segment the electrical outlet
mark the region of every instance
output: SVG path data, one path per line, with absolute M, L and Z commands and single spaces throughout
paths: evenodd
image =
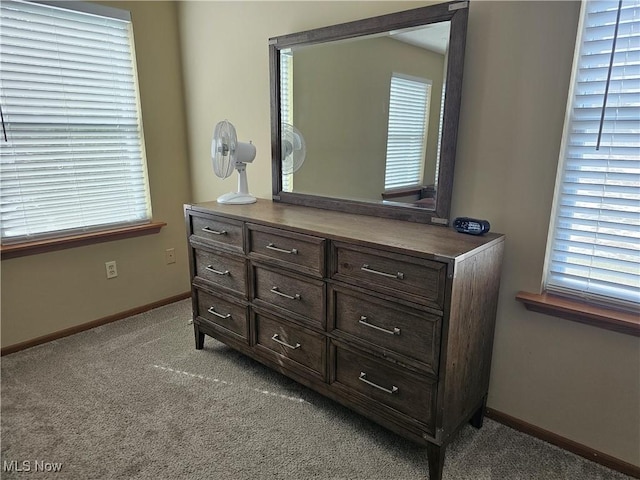
M 173 248 L 171 248 L 166 250 L 165 254 L 166 264 L 171 264 L 176 262 L 175 253 L 175 249 Z
M 108 279 L 114 278 L 118 276 L 117 270 L 116 261 L 110 261 L 105 263 L 107 280 Z

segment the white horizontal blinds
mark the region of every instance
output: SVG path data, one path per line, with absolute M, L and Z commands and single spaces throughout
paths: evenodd
M 385 175 L 385 190 L 408 186 L 418 185 L 422 183 L 425 148 L 425 139 L 427 119 L 431 90 L 431 81 L 401 75 L 394 73 L 391 78 L 388 130 Z
M 292 103 L 293 97 L 292 93 L 293 89 L 293 60 L 292 51 L 280 51 L 280 92 L 281 96 L 280 101 L 280 108 L 281 122 L 293 125 L 293 107 Z M 293 186 L 293 173 L 282 174 L 282 189 L 286 192 L 292 192 Z
M 144 148 L 140 117 L 132 33 L 130 21 L 73 11 L 35 3 L 4 0 L 0 4 L 0 99 L 7 138 L 0 141 L 0 211 L 2 242 L 7 243 L 148 222 L 150 215 Z
M 446 91 L 446 77 L 442 84 L 441 98 L 440 101 L 440 110 L 438 130 L 438 136 L 436 156 L 436 162 L 435 171 L 436 173 L 434 183 L 436 187 L 437 187 L 440 168 L 441 154 L 444 123 L 444 107 Z
M 580 50 L 574 68 L 574 80 L 568 120 L 565 130 L 562 156 L 563 170 L 560 187 L 556 197 L 552 247 L 548 255 L 546 289 L 559 293 L 568 293 L 607 303 L 638 305 L 640 301 L 640 0 L 623 0 L 621 5 L 617 35 L 618 1 L 588 2 L 584 7 Z M 607 83 L 608 87 L 599 148 L 597 146 Z M 615 50 L 612 54 L 615 37 Z

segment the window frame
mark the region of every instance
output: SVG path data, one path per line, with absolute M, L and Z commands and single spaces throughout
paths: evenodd
M 294 125 L 293 104 L 293 77 L 294 73 L 293 68 L 293 53 L 290 49 L 280 51 L 280 73 L 281 97 L 280 101 L 281 109 L 281 125 L 284 124 Z M 293 187 L 294 177 L 293 173 L 282 173 L 282 190 L 286 192 L 293 192 Z
M 136 57 L 136 48 L 131 13 L 127 10 L 87 2 L 65 1 L 21 0 L 25 3 L 52 7 L 102 17 L 123 21 L 129 24 L 129 33 L 128 38 L 131 58 L 130 63 L 133 76 L 133 91 L 135 95 L 138 129 L 138 134 L 141 162 L 139 179 L 143 184 L 147 207 L 146 218 L 139 221 L 116 223 L 112 222 L 68 229 L 63 229 L 35 235 L 31 238 L 24 238 L 14 241 L 3 239 L 0 245 L 0 253 L 2 260 L 12 258 L 92 244 L 157 233 L 167 224 L 153 220 L 151 197 L 151 188 L 148 171 L 148 164 L 144 132 L 138 67 Z
M 581 56 L 584 40 L 585 23 L 587 19 L 587 0 L 583 0 L 581 7 L 580 18 L 578 24 L 574 57 L 571 74 L 570 89 L 568 94 L 564 125 L 554 192 L 553 203 L 547 240 L 541 292 L 538 294 L 521 291 L 516 296 L 516 300 L 522 302 L 528 310 L 600 327 L 610 330 L 635 336 L 640 336 L 640 318 L 638 314 L 639 305 L 631 306 L 623 300 L 613 303 L 595 297 L 587 298 L 581 294 L 581 290 L 570 291 L 569 289 L 550 291 L 546 285 L 550 274 L 551 256 L 554 248 L 556 223 L 559 217 L 558 209 L 561 200 L 567 161 L 567 151 L 573 112 L 577 72 L 581 64 Z
M 429 126 L 431 99 L 433 87 L 433 81 L 430 79 L 405 74 L 393 71 L 389 83 L 389 117 L 387 125 L 387 132 L 385 158 L 385 171 L 383 192 L 388 193 L 404 190 L 411 187 L 420 186 L 424 185 L 424 175 L 425 159 L 427 144 L 427 134 Z M 421 154 L 418 160 L 419 172 L 418 178 L 416 183 L 404 183 L 401 185 L 388 186 L 389 143 L 392 137 L 390 129 L 392 104 L 392 100 L 394 92 L 394 79 L 424 85 L 425 93 L 424 116 L 424 126 L 421 139 Z

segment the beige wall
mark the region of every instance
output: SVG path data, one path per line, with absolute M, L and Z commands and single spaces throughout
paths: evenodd
M 475 2 L 471 4 L 467 41 L 462 106 L 452 207 L 454 216 L 461 214 L 490 219 L 494 230 L 507 234 L 507 249 L 503 271 L 489 400 L 491 407 L 636 465 L 640 464 L 640 342 L 638 338 L 526 311 L 513 297 L 519 289 L 538 292 L 540 287 L 551 206 L 580 4 L 575 2 Z
M 513 297 L 518 290 L 539 290 L 579 8 L 578 2 L 497 2 L 471 1 L 452 216 L 467 215 L 490 219 L 493 229 L 508 235 L 495 340 L 489 406 L 625 461 L 640 466 L 640 346 L 637 338 L 526 311 Z M 234 187 L 232 180 L 220 181 L 214 177 L 209 164 L 209 140 L 214 123 L 224 117 L 234 122 L 242 139 L 253 139 L 259 153 L 249 169 L 249 183 L 255 195 L 270 198 L 269 80 L 267 38 L 279 35 L 419 6 L 425 3 L 391 2 L 255 2 L 181 2 L 179 7 L 188 117 L 192 188 L 196 201 L 210 200 Z
M 3 347 L 18 343 L 157 301 L 189 290 L 188 265 L 182 205 L 190 200 L 189 171 L 186 148 L 184 109 L 176 5 L 171 2 L 113 2 L 114 7 L 131 10 L 133 18 L 149 178 L 154 220 L 168 223 L 159 234 L 1 261 L 1 330 Z M 119 277 L 107 281 L 104 262 L 116 259 Z M 165 264 L 166 248 L 175 248 L 177 263 L 170 265 Z
M 384 190 L 390 83 L 393 72 L 432 80 L 426 155 L 425 184 L 434 184 L 444 59 L 443 55 L 389 38 L 377 37 L 358 42 L 350 41 L 342 43 L 315 46 L 295 51 L 293 55 L 293 108 L 294 124 L 305 136 L 307 151 L 305 163 L 294 175 L 293 188 L 295 192 L 354 199 L 381 201 L 381 195 Z

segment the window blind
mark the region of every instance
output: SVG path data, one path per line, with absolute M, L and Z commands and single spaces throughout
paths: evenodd
M 292 51 L 280 51 L 280 93 L 281 91 L 280 106 L 281 122 L 293 125 L 293 107 L 292 103 L 293 95 L 293 58 Z M 293 192 L 293 174 L 282 174 L 282 189 L 286 192 Z
M 572 295 L 600 303 L 638 307 L 640 303 L 640 0 L 625 0 L 621 2 L 590 1 L 583 4 L 572 83 L 562 147 L 549 248 L 547 254 L 545 289 L 553 292 Z
M 438 130 L 438 136 L 436 156 L 436 162 L 435 171 L 436 173 L 434 181 L 435 187 L 439 186 L 438 185 L 438 173 L 440 170 L 440 165 L 442 144 L 444 121 L 444 108 L 446 92 L 446 77 L 442 84 L 442 89 L 441 93 L 440 106 L 441 104 L 440 110 Z
M 422 183 L 425 148 L 425 136 L 428 119 L 429 105 L 431 93 L 431 81 L 426 79 L 419 79 L 394 73 L 391 78 L 388 129 L 385 174 L 385 190 L 407 186 L 418 185 Z
M 74 10 L 30 2 L 3 0 L 0 4 L 0 101 L 6 136 L 0 139 L 0 218 L 3 244 L 148 222 L 151 218 L 142 127 L 140 117 L 132 28 L 128 12 L 96 6 L 100 12 L 115 12 L 117 18 L 75 10 L 91 4 L 69 2 Z

